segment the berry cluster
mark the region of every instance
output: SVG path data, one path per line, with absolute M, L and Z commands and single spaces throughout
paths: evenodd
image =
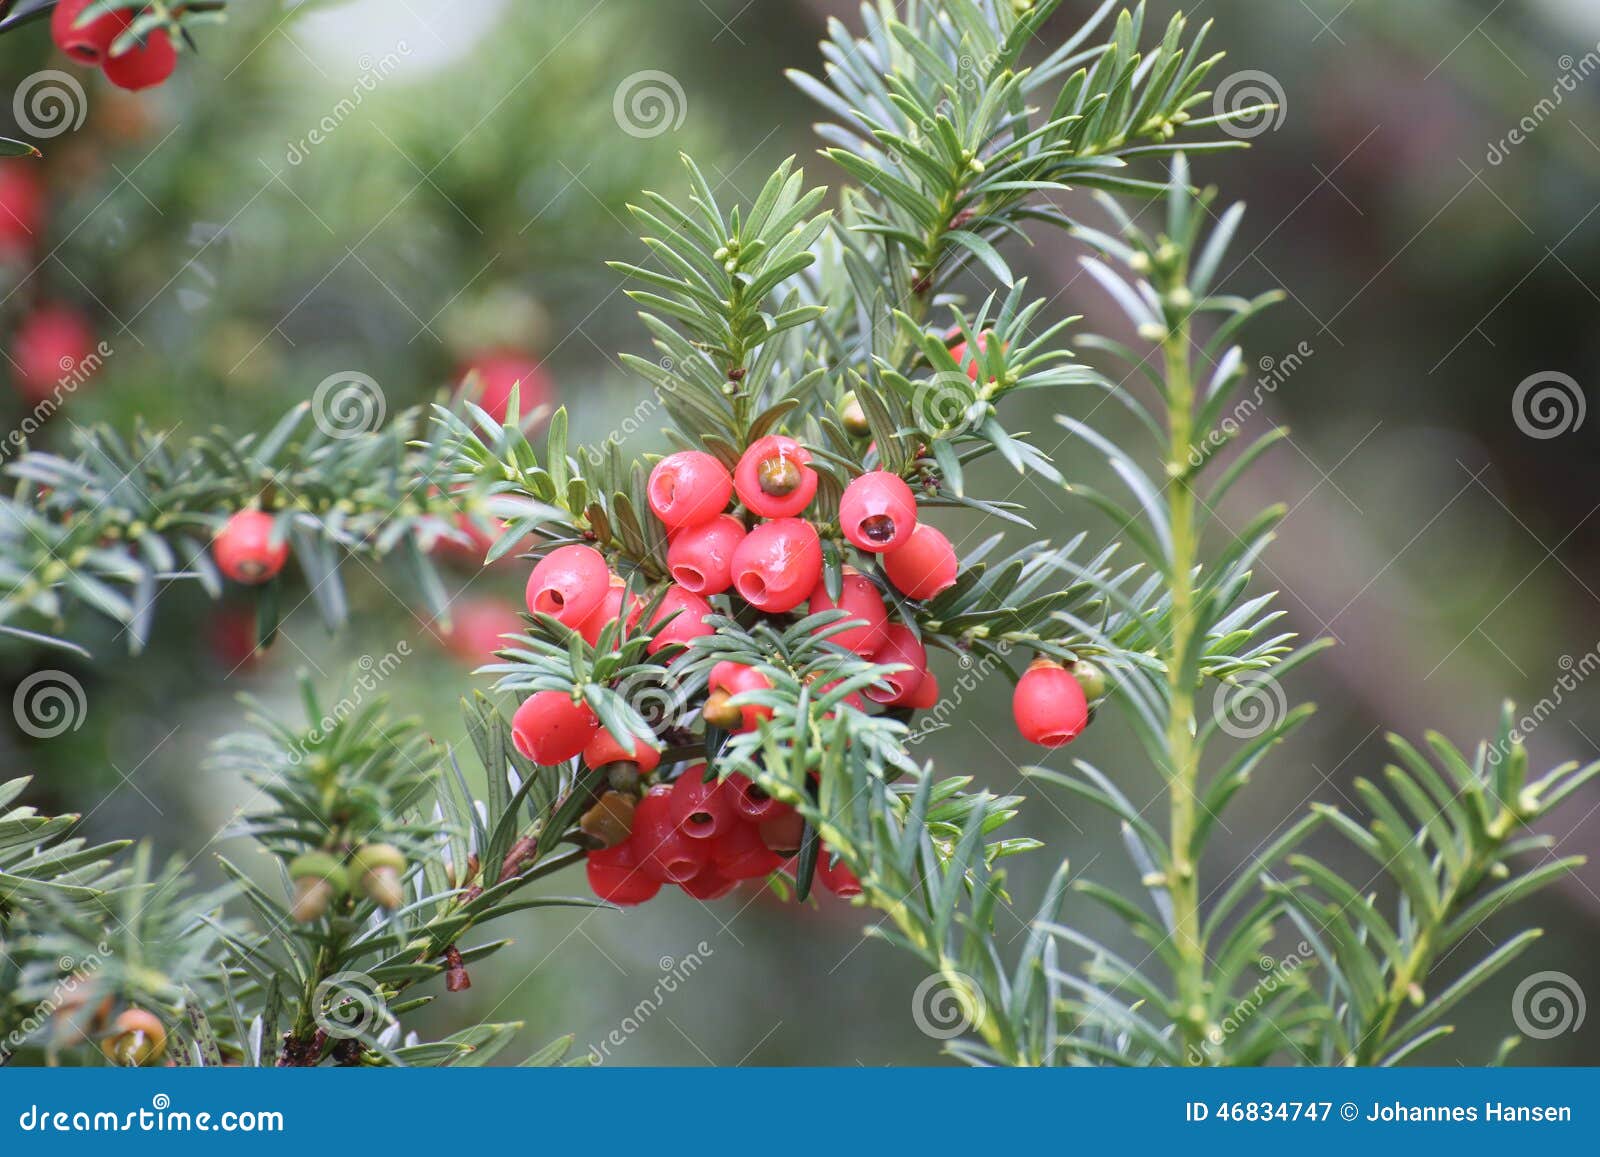
M 176 68 L 177 53 L 166 28 L 154 28 L 122 51 L 113 53 L 115 43 L 133 24 L 137 14 L 131 9 L 119 9 L 84 19 L 84 13 L 96 0 L 59 0 L 51 15 L 51 32 L 55 45 L 77 63 L 100 68 L 111 83 L 127 90 L 138 90 L 162 84 Z
M 818 629 L 835 645 L 875 663 L 898 668 L 847 701 L 857 709 L 930 709 L 940 697 L 925 646 L 913 626 L 890 613 L 890 591 L 909 601 L 930 600 L 956 583 L 960 564 L 951 542 L 920 517 L 916 495 L 902 477 L 882 469 L 852 479 L 839 497 L 836 526 L 820 526 L 806 517 L 818 495 L 819 479 L 810 451 L 790 437 L 773 433 L 754 440 L 731 470 L 711 453 L 687 449 L 662 458 L 648 476 L 645 499 L 668 533 L 666 590 L 648 604 L 632 593 L 597 548 L 581 543 L 558 546 L 539 560 L 528 580 L 525 599 L 530 613 L 554 620 L 595 646 L 613 623 L 633 629 L 649 614 L 647 653 L 671 656 L 694 639 L 713 634 L 711 597 L 727 597 L 735 614 L 753 612 L 772 617 L 842 610 L 846 615 Z M 518 706 L 512 736 L 521 753 L 544 766 L 581 756 L 592 769 L 631 764 L 632 775 L 618 780 L 584 818 L 584 831 L 600 846 L 589 854 L 589 879 L 597 895 L 619 903 L 640 903 L 670 882 L 703 899 L 717 898 L 743 880 L 776 872 L 793 856 L 803 830 L 799 815 L 739 775 L 706 783 L 703 763 L 649 785 L 661 757 L 642 743 L 626 751 L 582 696 L 567 689 L 538 690 Z M 1053 659 L 1039 658 L 1019 681 L 1013 702 L 1017 724 L 1025 739 L 1056 747 L 1076 737 L 1088 722 L 1089 706 L 1082 681 L 1094 674 L 1086 663 L 1075 673 Z M 768 677 L 756 668 L 725 660 L 710 669 L 702 717 L 710 724 L 733 732 L 756 730 L 773 712 L 746 693 L 772 689 Z M 842 538 L 881 579 L 844 565 L 835 596 L 824 578 L 823 532 Z M 861 890 L 848 868 L 824 856 L 819 873 L 825 886 L 843 896 Z

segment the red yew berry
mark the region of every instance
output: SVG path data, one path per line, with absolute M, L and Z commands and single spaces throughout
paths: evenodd
M 705 764 L 697 764 L 683 772 L 673 786 L 668 799 L 670 813 L 679 830 L 694 839 L 717 839 L 740 820 L 718 780 L 704 781 Z
M 949 347 L 949 353 L 959 365 L 963 365 L 969 378 L 974 382 L 978 380 L 980 369 L 978 356 L 969 356 L 968 344 L 962 339 Z M 986 353 L 988 340 L 990 336 L 989 331 L 984 331 L 977 336 L 976 343 L 980 355 Z M 960 336 L 961 331 L 958 326 L 945 335 L 947 341 Z
M 781 518 L 755 527 L 734 552 L 733 562 L 734 589 L 756 609 L 770 613 L 783 613 L 791 610 L 805 600 L 814 588 L 821 574 L 822 552 L 819 538 L 812 524 L 797 518 Z
M 93 332 L 83 314 L 74 308 L 63 305 L 43 305 L 28 313 L 19 325 L 12 342 L 10 353 L 18 386 L 28 400 L 37 403 L 75 382 L 92 367 L 87 360 L 95 351 Z
M 534 567 L 526 588 L 526 602 L 530 612 L 552 616 L 564 625 L 576 629 L 602 605 L 610 588 L 610 574 L 603 555 L 591 547 L 575 543 L 555 549 Z
M 868 712 L 868 704 L 857 691 L 851 691 L 845 695 L 840 702 L 864 713 Z M 820 693 L 825 695 L 845 680 L 836 679 L 821 685 Z M 825 714 L 825 718 L 833 718 L 833 711 Z
M 786 808 L 782 813 L 759 824 L 758 831 L 761 841 L 772 851 L 783 859 L 799 853 L 804 836 L 805 824 L 804 818 L 792 808 Z
M 719 692 L 726 698 L 748 691 L 770 690 L 773 684 L 760 670 L 730 661 L 722 661 L 714 666 L 708 676 L 708 684 L 714 697 Z M 739 714 L 739 721 L 735 729 L 742 731 L 755 730 L 762 721 L 771 719 L 774 713 L 770 707 L 761 704 L 743 703 L 734 708 Z
M 940 699 L 940 689 L 937 679 L 931 671 L 926 671 L 914 692 L 904 699 L 900 706 L 917 710 L 925 710 L 934 707 Z
M 667 555 L 668 572 L 679 585 L 692 593 L 703 596 L 718 594 L 728 589 L 732 582 L 732 563 L 734 552 L 746 536 L 745 526 L 733 515 L 722 514 L 700 524 L 683 528 L 672 538 Z
M 0 256 L 19 254 L 31 249 L 39 234 L 43 217 L 44 191 L 36 172 L 27 161 L 0 161 Z
M 781 815 L 789 806 L 769 796 L 757 783 L 740 773 L 734 773 L 724 778 L 725 790 L 733 804 L 734 810 L 747 821 L 757 824 Z
M 627 624 L 630 628 L 636 624 L 641 610 L 638 599 L 628 594 L 625 581 L 619 576 L 611 575 L 606 593 L 599 606 L 578 625 L 578 633 L 592 646 L 598 645 L 600 635 L 604 628 L 622 618 L 627 603 Z
M 828 596 L 825 580 L 820 580 L 809 596 L 808 613 L 813 614 L 838 609 L 848 612 L 848 617 L 818 630 L 834 632 L 827 637 L 829 641 L 864 658 L 871 658 L 883 644 L 888 616 L 882 596 L 876 584 L 848 567 L 842 577 L 840 597 L 837 603 Z M 854 620 L 859 622 L 840 631 L 839 626 Z
M 672 788 L 664 784 L 652 788 L 639 803 L 634 812 L 632 838 L 645 871 L 663 881 L 680 884 L 695 877 L 710 862 L 710 851 L 707 841 L 691 838 L 679 829 L 672 816 L 669 800 Z
M 609 848 L 590 851 L 587 857 L 587 876 L 592 891 L 601 899 L 620 905 L 635 905 L 655 897 L 662 883 L 645 871 L 639 862 L 637 846 L 630 840 Z
M 505 635 L 521 635 L 525 630 L 523 621 L 513 606 L 498 598 L 487 597 L 466 600 L 454 610 L 450 629 L 444 638 L 444 646 L 458 659 L 471 665 L 489 661 L 495 652 L 508 646 Z
M 680 586 L 669 587 L 648 627 L 656 632 L 646 648 L 647 652 L 653 655 L 669 645 L 688 643 L 691 639 L 713 634 L 716 629 L 704 621 L 714 611 L 706 600 Z M 666 623 L 657 630 L 656 624 Z M 664 621 L 673 616 L 670 622 Z
M 883 554 L 882 562 L 885 572 L 897 590 L 909 598 L 920 600 L 930 599 L 954 584 L 958 573 L 958 558 L 946 535 L 930 525 L 919 522 L 905 543 Z
M 78 18 L 95 0 L 60 0 L 51 14 L 51 36 L 57 47 L 75 62 L 96 67 L 102 63 L 116 37 L 132 23 L 133 13 L 126 9 L 105 13 L 78 26 Z
M 703 901 L 719 899 L 730 893 L 737 885 L 737 881 L 726 877 L 713 865 L 708 865 L 692 878 L 680 883 L 681 889 L 690 896 Z
M 635 765 L 640 775 L 647 775 L 654 771 L 659 764 L 660 754 L 644 740 L 636 736 L 629 737 L 633 745 L 631 754 L 627 749 L 627 744 L 616 739 L 607 728 L 601 725 L 581 752 L 585 765 L 592 769 L 597 769 L 611 763 L 627 763 Z
M 817 874 L 826 889 L 835 895 L 844 898 L 851 898 L 862 894 L 863 889 L 859 879 L 841 858 L 837 860 L 825 848 L 818 861 Z
M 1018 682 L 1013 694 L 1013 714 L 1020 734 L 1028 741 L 1046 747 L 1059 747 L 1076 738 L 1088 723 L 1088 704 L 1082 688 L 1077 679 L 1059 663 L 1046 657 L 1034 661 Z
M 286 541 L 273 542 L 275 517 L 260 510 L 242 510 L 231 516 L 215 538 L 212 548 L 217 566 L 226 577 L 238 582 L 251 585 L 263 583 L 278 575 L 287 560 L 290 550 Z
M 519 397 L 519 418 L 553 402 L 555 394 L 552 380 L 539 362 L 524 351 L 508 348 L 482 352 L 470 358 L 461 368 L 457 376 L 462 380 L 475 373 L 481 386 L 481 395 L 475 401 L 495 420 L 503 423 L 506 419 L 511 389 L 516 386 Z
M 812 501 L 818 487 L 818 476 L 809 466 L 811 457 L 808 451 L 793 439 L 780 435 L 768 435 L 751 444 L 738 462 L 734 475 L 735 486 L 741 502 L 752 512 L 764 518 L 781 518 L 799 515 Z
M 103 73 L 111 83 L 126 90 L 136 91 L 161 84 L 174 72 L 177 62 L 177 53 L 166 30 L 158 28 L 147 33 L 142 41 L 134 44 L 124 51 L 104 58 Z
M 712 862 L 720 873 L 730 878 L 740 880 L 766 876 L 781 865 L 783 857 L 772 850 L 762 841 L 757 825 L 746 820 L 731 824 L 711 845 Z
M 682 451 L 665 457 L 652 469 L 647 486 L 647 499 L 651 509 L 669 530 L 695 525 L 713 519 L 724 510 L 733 493 L 733 479 L 724 465 L 712 455 L 698 451 Z
M 925 647 L 914 633 L 903 624 L 895 623 L 886 628 L 886 642 L 874 657 L 874 662 L 882 664 L 907 664 L 910 669 L 883 676 L 880 683 L 866 689 L 866 697 L 884 706 L 905 706 L 916 696 L 922 682 L 927 676 L 928 659 Z
M 553 766 L 576 756 L 585 749 L 599 726 L 599 719 L 588 705 L 565 691 L 549 690 L 534 693 L 518 707 L 512 719 L 512 737 L 517 750 L 533 761 L 545 766 Z
M 910 487 L 895 474 L 880 470 L 861 475 L 848 484 L 840 501 L 839 516 L 842 533 L 853 544 L 863 551 L 878 553 L 889 551 L 908 541 L 917 523 L 916 501 Z

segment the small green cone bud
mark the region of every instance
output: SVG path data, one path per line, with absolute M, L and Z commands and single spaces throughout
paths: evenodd
M 399 907 L 403 900 L 404 894 L 400 877 L 406 866 L 405 856 L 391 844 L 369 844 L 357 849 L 350 863 L 350 874 L 355 876 L 362 891 L 382 908 L 391 909 Z
M 581 817 L 579 827 L 585 834 L 598 841 L 606 848 L 614 847 L 626 841 L 631 833 L 633 815 L 636 801 L 633 796 L 614 791 L 608 791 L 602 795 L 599 801 Z
M 298 922 L 309 923 L 322 917 L 332 902 L 349 889 L 348 873 L 336 858 L 326 852 L 310 852 L 297 857 L 288 868 L 295 887 L 290 909 L 290 916 Z
M 1095 664 L 1086 660 L 1078 660 L 1069 666 L 1069 671 L 1079 683 L 1086 698 L 1092 702 L 1103 698 L 1107 691 L 1107 680 L 1104 671 Z
M 167 1033 L 160 1019 L 145 1010 L 133 1008 L 122 1012 L 114 1021 L 112 1034 L 102 1042 L 102 1051 L 108 1060 L 115 1064 L 126 1067 L 141 1067 L 154 1064 L 164 1056 L 167 1042 Z
M 870 426 L 862 405 L 853 391 L 847 393 L 842 400 L 839 410 L 840 421 L 845 431 L 853 437 L 867 437 L 870 433 Z

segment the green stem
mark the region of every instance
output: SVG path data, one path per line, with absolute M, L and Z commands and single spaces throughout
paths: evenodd
M 1173 940 L 1178 959 L 1175 979 L 1186 1062 L 1203 1056 L 1207 1018 L 1205 982 L 1206 956 L 1199 915 L 1199 890 L 1195 838 L 1199 769 L 1192 652 L 1196 645 L 1194 613 L 1197 549 L 1196 497 L 1188 473 L 1194 403 L 1189 347 L 1188 322 L 1176 326 L 1163 345 L 1169 415 L 1168 475 L 1172 480 L 1170 496 L 1170 640 L 1167 677 L 1170 708 L 1167 731 L 1170 857 L 1166 874 L 1173 911 Z

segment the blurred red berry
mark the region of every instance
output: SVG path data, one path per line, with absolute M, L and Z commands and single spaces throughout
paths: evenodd
M 122 52 L 105 57 L 102 68 L 105 76 L 113 84 L 125 90 L 136 91 L 159 85 L 171 76 L 177 65 L 177 53 L 166 30 L 158 28 L 149 32 L 143 39 Z
M 741 502 L 752 512 L 764 518 L 781 518 L 799 515 L 814 499 L 819 479 L 810 466 L 811 454 L 794 439 L 779 435 L 768 435 L 751 444 L 742 456 L 734 473 L 735 486 Z
M 959 564 L 955 550 L 946 536 L 931 525 L 919 522 L 905 542 L 883 555 L 882 562 L 885 572 L 897 590 L 909 598 L 920 600 L 930 599 L 954 584 L 957 578 Z
M 535 692 L 518 707 L 512 718 L 512 738 L 518 751 L 538 764 L 549 766 L 561 763 L 581 753 L 592 739 L 599 725 L 598 718 L 586 702 L 575 701 L 569 692 L 555 690 Z
M 934 707 L 940 699 L 940 689 L 937 679 L 931 671 L 926 671 L 914 692 L 911 693 L 898 705 L 916 710 L 925 710 Z
M 600 726 L 582 752 L 583 761 L 590 769 L 597 769 L 611 763 L 627 763 L 635 765 L 640 775 L 647 775 L 654 771 L 659 764 L 661 754 L 637 736 L 631 736 L 633 751 L 629 752 L 624 743 L 618 741 L 605 726 Z
M 683 528 L 672 538 L 667 555 L 668 570 L 677 583 L 690 592 L 703 596 L 721 593 L 731 585 L 733 554 L 746 535 L 744 525 L 734 516 L 723 514 L 703 523 Z
M 72 307 L 61 305 L 44 305 L 33 310 L 24 317 L 13 338 L 10 357 L 14 363 L 17 383 L 26 398 L 35 403 L 48 399 L 58 387 L 78 382 L 93 368 L 88 360 L 95 350 L 93 333 L 84 315 Z
M 256 614 L 246 607 L 225 605 L 216 607 L 208 619 L 207 638 L 211 652 L 218 664 L 229 674 L 255 665 L 259 659 Z
M 749 691 L 771 690 L 772 685 L 769 679 L 757 669 L 730 661 L 721 661 L 714 666 L 708 676 L 708 685 L 712 691 L 732 696 Z M 755 730 L 762 721 L 771 719 L 774 713 L 770 707 L 761 704 L 743 703 L 738 706 L 740 720 L 737 729 L 743 731 Z
M 649 625 L 656 633 L 645 649 L 652 655 L 672 644 L 687 644 L 691 639 L 714 634 L 714 628 L 704 621 L 707 616 L 713 613 L 711 606 L 704 599 L 680 586 L 674 585 L 669 587 Z M 664 622 L 672 615 L 671 622 Z M 666 623 L 657 629 L 658 623 Z
M 647 500 L 652 510 L 669 530 L 696 525 L 713 519 L 725 509 L 733 493 L 733 479 L 724 465 L 712 455 L 698 451 L 680 451 L 663 459 L 652 469 L 647 486 Z
M 684 881 L 679 885 L 686 894 L 703 901 L 719 899 L 730 893 L 737 885 L 737 881 L 726 877 L 713 865 L 709 865 L 691 879 Z
M 552 405 L 555 394 L 552 381 L 540 363 L 527 353 L 513 349 L 486 350 L 470 358 L 460 369 L 458 378 L 464 379 L 474 373 L 481 385 L 481 395 L 475 400 L 495 421 L 505 422 L 512 388 L 517 386 L 519 395 L 519 417 L 527 416 L 538 407 Z
M 797 518 L 783 518 L 761 524 L 749 533 L 733 554 L 733 586 L 744 599 L 759 610 L 770 613 L 789 612 L 808 597 L 821 575 L 822 553 L 819 537 L 812 524 Z
M 884 706 L 905 706 L 916 694 L 927 673 L 928 660 L 925 647 L 911 629 L 899 622 L 886 627 L 886 642 L 874 657 L 874 662 L 881 664 L 907 664 L 910 669 L 883 676 L 879 684 L 865 690 L 866 697 Z
M 243 510 L 232 515 L 218 533 L 212 545 L 213 554 L 219 570 L 227 577 L 240 583 L 253 585 L 267 582 L 281 571 L 290 553 L 287 541 L 273 542 L 274 516 L 258 510 Z
M 782 815 L 789 806 L 769 796 L 757 783 L 740 773 L 733 773 L 724 779 L 729 799 L 732 803 L 735 811 L 747 821 L 757 824 Z
M 873 471 L 855 478 L 846 487 L 839 506 L 840 527 L 845 537 L 861 550 L 873 553 L 890 551 L 908 541 L 917 523 L 916 501 L 910 487 L 898 476 L 887 471 Z
M 72 59 L 82 64 L 96 66 L 103 62 L 115 38 L 133 22 L 133 11 L 124 9 L 106 13 L 78 26 L 78 17 L 96 0 L 59 0 L 51 15 L 51 35 L 57 47 Z
M 801 847 L 805 829 L 805 820 L 794 808 L 786 807 L 781 813 L 760 823 L 757 831 L 763 844 L 780 857 L 785 858 L 797 854 Z
M 1033 663 L 1018 682 L 1013 695 L 1013 711 L 1016 724 L 1022 737 L 1032 743 L 1047 747 L 1059 747 L 1076 738 L 1088 723 L 1088 704 L 1080 683 L 1067 669 L 1052 660 L 1040 658 Z
M 857 876 L 841 859 L 835 860 L 831 852 L 825 849 L 818 860 L 817 874 L 826 889 L 835 895 L 845 899 L 861 895 L 863 888 Z
M 603 555 L 591 547 L 574 543 L 552 551 L 533 568 L 526 589 L 526 602 L 530 612 L 552 616 L 564 625 L 575 629 L 603 603 L 610 588 L 610 574 Z
M 0 257 L 25 252 L 32 248 L 40 232 L 43 220 L 44 190 L 36 169 L 28 161 L 0 161 Z
M 598 898 L 620 905 L 635 905 L 655 897 L 661 886 L 661 881 L 648 874 L 640 865 L 635 844 L 630 840 L 609 848 L 590 851 L 587 857 L 587 876 L 591 888 Z
M 645 870 L 657 878 L 673 884 L 693 879 L 709 862 L 710 853 L 707 841 L 691 838 L 679 829 L 672 815 L 669 800 L 673 789 L 663 784 L 652 788 L 639 803 L 634 812 L 632 840 Z
M 499 598 L 483 597 L 465 600 L 452 610 L 450 631 L 444 636 L 444 644 L 449 652 L 464 663 L 477 664 L 491 660 L 495 652 L 509 645 L 502 636 L 523 634 L 525 626 L 514 606 Z
M 757 878 L 768 875 L 780 866 L 783 858 L 764 843 L 757 825 L 751 821 L 740 820 L 730 825 L 712 844 L 711 851 L 712 862 L 723 875 L 737 880 Z
M 973 382 L 977 382 L 980 373 L 979 356 L 969 356 L 968 344 L 963 340 L 959 340 L 949 347 L 949 353 L 956 362 L 964 367 L 968 376 Z M 986 353 L 988 340 L 990 336 L 989 331 L 983 331 L 977 337 L 976 343 L 980 355 Z M 961 331 L 958 326 L 946 334 L 947 341 L 960 336 Z
M 668 801 L 673 820 L 684 834 L 696 839 L 712 839 L 721 836 L 739 819 L 728 800 L 720 782 L 714 779 L 709 782 L 704 781 L 705 764 L 697 764 L 683 772 L 673 786 Z
M 833 623 L 818 630 L 832 630 L 828 641 L 865 658 L 871 658 L 884 643 L 888 614 L 879 588 L 869 579 L 847 567 L 842 577 L 840 597 L 837 603 L 828 596 L 825 580 L 820 580 L 809 596 L 808 613 L 813 614 L 828 610 L 841 609 L 848 612 L 848 618 L 839 622 L 859 620 L 859 624 L 838 631 L 839 623 Z

